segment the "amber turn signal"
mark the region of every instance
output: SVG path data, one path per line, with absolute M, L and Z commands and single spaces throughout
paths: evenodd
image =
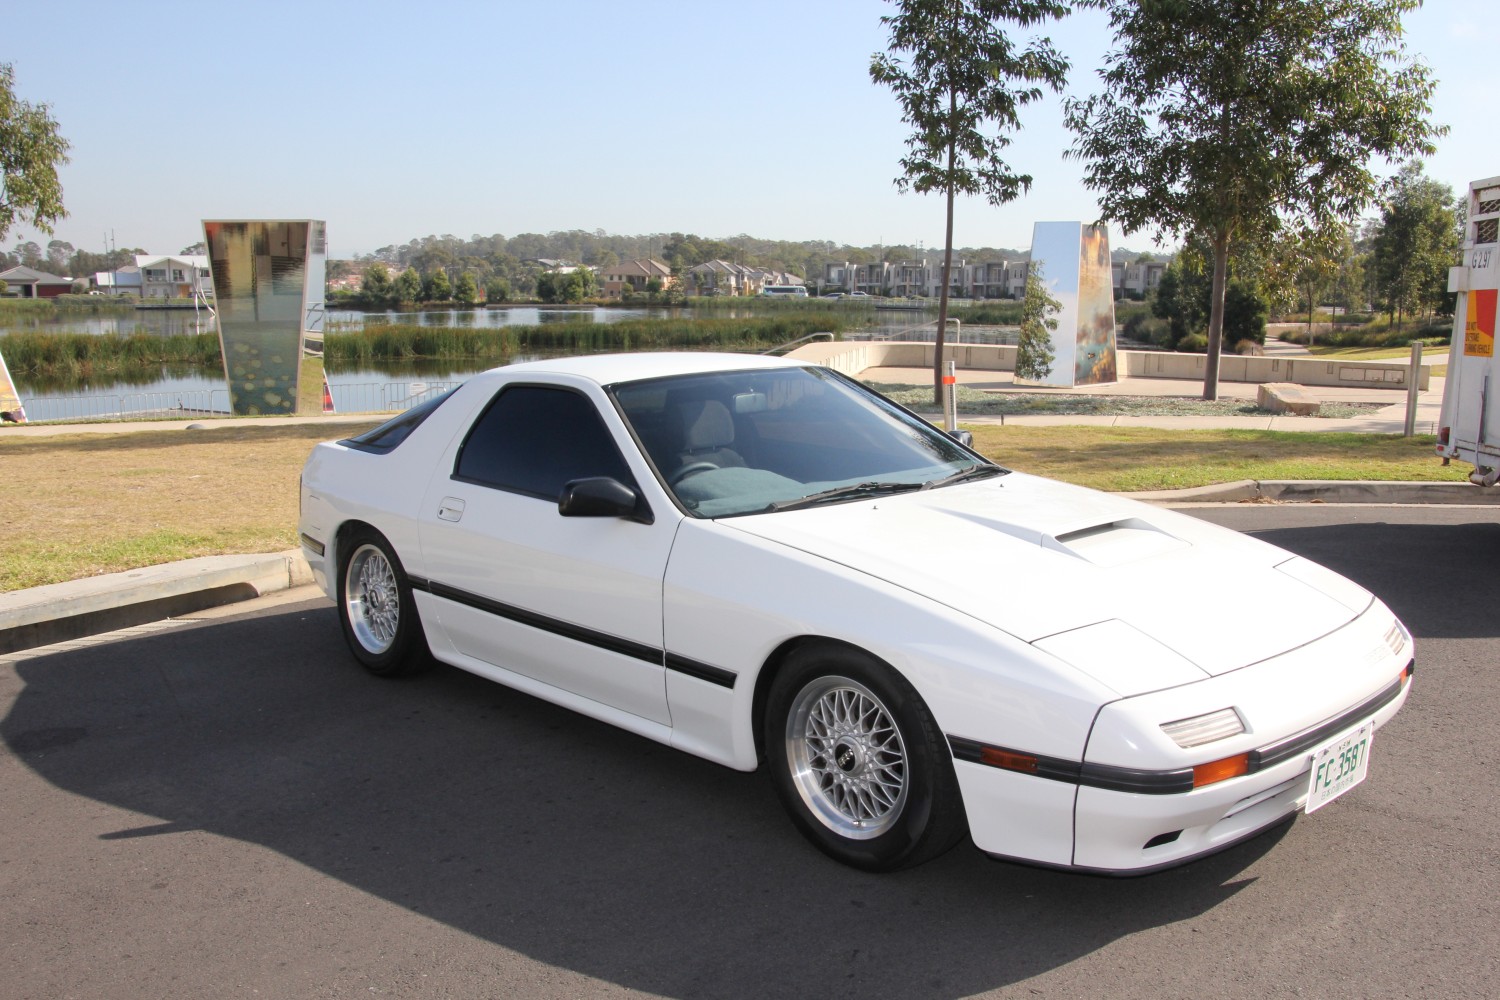
M 1037 758 L 1033 756 L 986 746 L 981 749 L 980 754 L 981 762 L 994 767 L 1031 774 L 1036 773 L 1038 766 Z
M 1249 754 L 1244 753 L 1199 765 L 1193 767 L 1193 787 L 1196 788 L 1223 781 L 1249 773 Z

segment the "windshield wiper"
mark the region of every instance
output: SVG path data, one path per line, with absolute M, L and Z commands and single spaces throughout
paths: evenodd
M 976 478 L 1008 474 L 1009 470 L 993 465 L 975 465 L 941 478 L 929 481 L 921 485 L 920 489 L 924 490 L 941 487 Z
M 878 482 L 870 481 L 857 484 L 828 489 L 799 498 L 774 502 L 764 508 L 764 512 L 774 512 L 801 508 L 829 502 L 893 494 L 924 489 L 926 484 L 907 482 Z

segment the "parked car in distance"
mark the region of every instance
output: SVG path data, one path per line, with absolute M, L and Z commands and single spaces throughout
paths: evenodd
M 735 769 L 764 768 L 798 830 L 827 855 L 869 871 L 922 863 L 965 837 L 993 857 L 1099 873 L 1136 874 L 1182 863 L 1228 846 L 1354 789 L 1366 776 L 1374 732 L 1405 703 L 1414 666 L 1412 637 L 1381 600 L 1308 559 L 1182 514 L 1004 469 L 850 378 L 793 360 L 740 355 L 646 353 L 539 361 L 491 370 L 367 433 L 315 447 L 302 473 L 300 540 L 317 582 L 333 600 L 352 656 L 374 675 L 411 673 L 435 659 Z M 1232 595 L 1255 593 L 1253 614 Z

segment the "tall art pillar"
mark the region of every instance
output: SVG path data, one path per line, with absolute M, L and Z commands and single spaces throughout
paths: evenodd
M 325 222 L 312 220 L 203 221 L 214 289 L 221 344 L 232 412 L 237 415 L 282 414 L 320 414 L 323 402 L 323 356 L 326 237 Z
M 1059 307 L 1051 318 L 1058 322 L 1052 338 L 1054 359 L 1048 375 L 1036 381 L 1046 385 L 1073 386 L 1116 382 L 1117 372 L 1112 263 L 1106 227 L 1072 222 L 1035 223 L 1030 266 L 1038 273 Z

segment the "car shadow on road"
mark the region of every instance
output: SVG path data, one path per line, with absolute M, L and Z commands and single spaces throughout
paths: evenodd
M 378 681 L 359 670 L 342 646 L 334 613 L 325 602 L 22 661 L 16 667 L 24 686 L 0 727 L 0 736 L 30 770 L 61 789 L 153 818 L 148 822 L 97 832 L 98 851 L 128 851 L 135 840 L 198 829 L 262 846 L 365 892 L 537 961 L 631 989 L 672 997 L 964 996 L 1021 982 L 1151 927 L 1187 920 L 1221 905 L 1254 880 L 1245 871 L 1285 833 L 1285 827 L 1193 865 L 1141 879 L 1100 879 L 993 862 L 967 844 L 919 869 L 880 877 L 849 870 L 819 855 L 794 832 L 762 775 L 732 772 L 449 668 L 405 681 Z

